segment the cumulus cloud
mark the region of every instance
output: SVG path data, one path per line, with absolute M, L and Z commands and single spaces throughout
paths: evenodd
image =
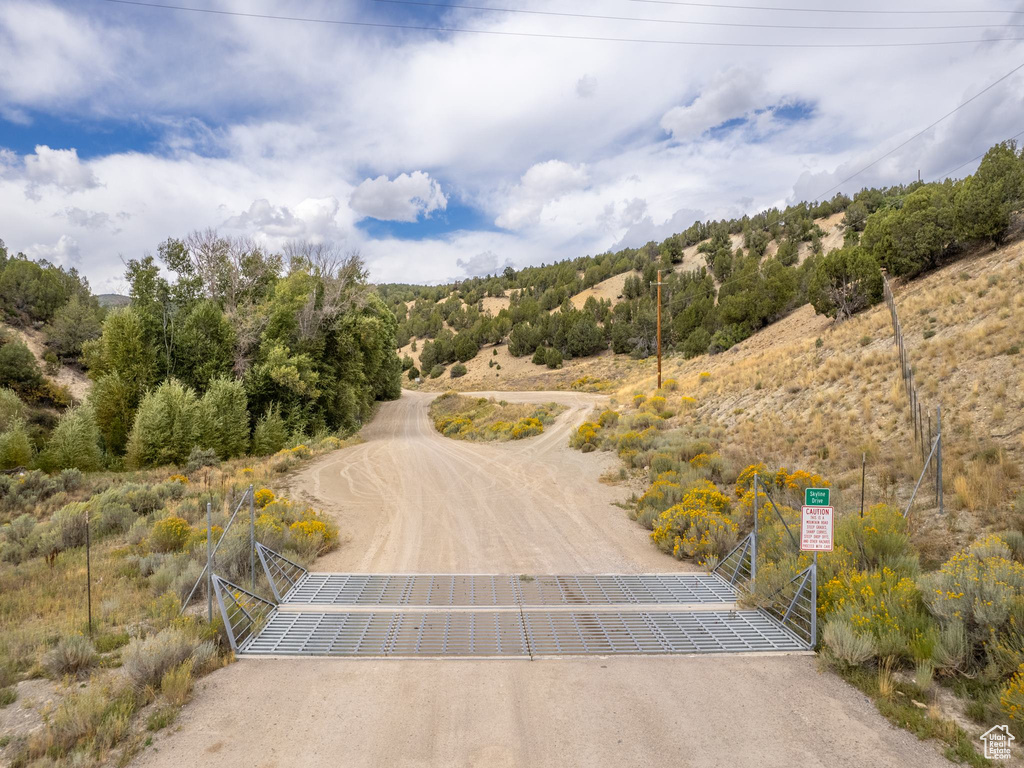
M 674 107 L 663 115 L 660 126 L 675 139 L 681 141 L 688 141 L 698 138 L 707 130 L 732 119 L 746 117 L 748 113 L 760 106 L 765 106 L 765 80 L 762 73 L 747 69 L 733 68 L 715 75 L 690 105 Z
M 511 230 L 519 230 L 538 223 L 545 206 L 571 191 L 582 189 L 587 185 L 589 177 L 587 168 L 583 164 L 575 166 L 560 160 L 553 159 L 531 166 L 522 176 L 519 183 L 507 192 L 508 204 L 495 220 L 496 226 Z
M 471 277 L 493 275 L 503 271 L 506 267 L 515 266 L 510 259 L 501 260 L 499 256 L 492 251 L 485 251 L 466 259 L 458 258 L 456 262 L 457 266 L 464 271 L 465 275 Z
M 39 200 L 39 187 L 52 185 L 68 193 L 72 193 L 100 186 L 92 169 L 80 161 L 76 148 L 53 149 L 45 145 L 36 145 L 34 154 L 26 155 L 23 160 L 25 178 L 28 182 L 25 195 L 34 200 Z
M 75 207 L 68 207 L 54 214 L 55 217 L 61 217 L 76 226 L 94 230 L 110 227 L 113 232 L 118 231 L 111 216 L 107 212 L 90 211 Z M 130 218 L 130 214 L 122 212 L 118 217 L 122 219 Z
M 349 201 L 350 207 L 362 217 L 370 217 L 385 221 L 415 222 L 422 216 L 429 216 L 434 210 L 444 210 L 448 202 L 438 182 L 421 170 L 411 174 L 403 173 L 391 181 L 384 175 L 363 181 L 354 191 Z
M 647 215 L 638 218 L 628 227 L 623 235 L 609 250 L 615 251 L 624 248 L 636 248 L 652 241 L 659 242 L 672 235 L 684 230 L 697 221 L 703 221 L 708 217 L 704 211 L 697 209 L 684 208 L 677 211 L 666 220 L 656 224 L 651 216 Z
M 61 235 L 54 244 L 36 243 L 31 245 L 25 249 L 26 255 L 34 259 L 43 259 L 65 267 L 75 266 L 80 262 L 81 254 L 79 243 L 73 238 L 67 235 Z
M 338 226 L 336 219 L 340 209 L 340 202 L 334 197 L 318 199 L 308 198 L 291 208 L 284 205 L 273 205 L 266 199 L 255 199 L 248 209 L 230 217 L 222 223 L 224 227 L 241 230 L 249 234 L 260 236 L 273 245 L 278 245 L 290 239 L 307 239 L 315 241 L 344 239 L 344 234 Z

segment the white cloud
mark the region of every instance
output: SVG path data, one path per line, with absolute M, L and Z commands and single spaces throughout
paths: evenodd
M 505 208 L 495 219 L 496 226 L 511 230 L 518 230 L 528 226 L 537 224 L 545 207 L 570 191 L 582 189 L 588 183 L 588 172 L 585 165 L 574 166 L 561 160 L 549 160 L 533 165 L 523 175 L 519 183 L 509 190 L 507 196 L 508 202 Z
M 34 259 L 43 259 L 65 267 L 77 266 L 80 262 L 81 250 L 78 242 L 73 238 L 67 235 L 61 235 L 57 241 L 51 245 L 43 243 L 35 243 L 25 249 L 26 255 Z
M 465 274 L 470 277 L 492 275 L 500 273 L 507 267 L 515 265 L 509 258 L 502 259 L 492 251 L 486 251 L 465 259 L 460 258 L 456 260 L 457 266 L 463 270 Z
M 28 182 L 25 195 L 34 201 L 39 199 L 38 187 L 52 185 L 68 193 L 72 193 L 96 187 L 99 183 L 91 168 L 81 162 L 75 148 L 67 149 L 53 149 L 45 145 L 36 145 L 34 154 L 26 155 L 23 160 L 25 177 Z
M 715 75 L 694 100 L 688 106 L 677 106 L 665 113 L 661 120 L 661 127 L 675 139 L 681 141 L 688 141 L 698 138 L 707 130 L 732 119 L 746 117 L 750 111 L 769 104 L 765 91 L 765 79 L 762 73 L 740 68 L 733 68 Z
M 0 235 L 13 249 L 57 248 L 63 234 L 77 241 L 82 267 L 97 290 L 115 289 L 125 260 L 196 228 L 230 225 L 276 248 L 289 236 L 341 240 L 364 254 L 374 280 L 435 281 L 494 265 L 540 263 L 658 239 L 700 218 L 736 215 L 820 193 L 988 84 L 1016 64 L 1013 45 L 829 50 L 717 48 L 550 40 L 482 35 L 438 35 L 232 18 L 112 5 L 9 0 L 0 9 L 0 117 L 83 126 L 76 139 L 22 158 L 0 146 Z M 1024 115 L 1024 76 L 1017 75 L 845 187 L 895 183 L 948 170 L 1018 130 Z M 452 194 L 504 230 L 446 232 L 418 242 L 368 235 L 355 225 L 367 215 L 411 223 L 445 208 Z M 514 14 L 468 14 L 452 9 L 444 18 L 496 32 L 536 31 L 536 19 Z M 706 42 L 822 42 L 819 34 L 708 29 Z M 555 34 L 609 35 L 605 22 L 549 17 L 544 30 Z M 787 122 L 764 110 L 789 100 L 813 107 L 813 118 Z M 621 0 L 566 0 L 565 9 L 621 15 Z M 370 2 L 353 9 L 353 18 L 378 21 L 399 10 Z M 110 145 L 127 126 L 123 147 L 101 157 L 90 142 L 103 130 L 103 145 Z M 736 117 L 746 118 L 745 127 L 708 138 L 706 130 Z M 328 0 L 306 0 L 302 15 L 332 15 Z M 908 33 L 862 33 L 843 38 L 902 41 Z M 688 37 L 674 28 L 649 31 L 650 37 Z M 248 8 L 242 0 L 222 0 L 225 10 Z M 545 9 L 541 0 L 523 0 L 523 8 Z M 900 72 L 900 89 L 888 88 L 893 72 Z M 344 72 L 344 77 L 311 77 L 311 73 Z
M 349 202 L 352 209 L 362 217 L 370 217 L 386 221 L 415 222 L 420 217 L 446 208 L 447 200 L 438 182 L 421 170 L 411 174 L 403 173 L 391 181 L 384 175 L 363 181 L 354 191 Z

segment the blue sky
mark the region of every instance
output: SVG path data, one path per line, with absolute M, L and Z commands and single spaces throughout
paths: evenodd
M 99 291 L 123 288 L 123 260 L 141 255 L 166 238 L 209 227 L 280 249 L 289 239 L 306 238 L 361 252 L 375 280 L 437 282 L 489 270 L 547 262 L 663 238 L 699 217 L 732 217 L 823 192 L 1018 64 L 1020 43 L 900 48 L 833 49 L 702 47 L 405 31 L 190 13 L 109 3 L 8 0 L 0 8 L 0 215 L 0 236 L 11 248 L 80 268 Z M 565 11 L 666 19 L 674 23 L 622 22 L 447 9 L 359 0 L 341 3 L 312 0 L 205 0 L 196 6 L 245 12 L 573 36 L 621 36 L 731 43 L 863 42 L 954 39 L 958 31 L 814 32 L 678 25 L 678 20 L 738 23 L 822 23 L 821 15 L 674 7 L 613 0 L 563 0 Z M 948 169 L 1020 130 L 1024 79 L 1017 75 L 845 187 L 895 183 Z M 482 0 L 472 4 L 551 10 L 539 0 L 494 3 Z M 998 25 L 1007 19 L 988 14 L 968 21 Z M 882 24 L 893 19 L 857 16 L 858 23 Z

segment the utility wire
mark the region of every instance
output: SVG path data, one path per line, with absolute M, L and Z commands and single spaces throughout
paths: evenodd
M 991 9 L 927 9 L 899 10 L 889 9 L 877 10 L 856 8 L 836 9 L 756 6 L 712 3 L 706 2 L 685 2 L 681 0 L 629 0 L 633 2 L 641 2 L 650 4 L 706 8 L 782 12 L 849 14 L 924 15 L 981 14 L 1002 14 L 1017 15 L 1024 14 L 1024 11 Z
M 816 201 L 827 196 L 831 193 L 883 160 L 909 144 L 951 116 L 955 113 L 998 85 L 1023 68 L 1024 63 L 1018 65 L 971 97 L 967 99 L 920 131 L 835 185 L 811 200 Z
M 935 177 L 937 181 L 942 181 L 949 177 L 954 173 L 968 165 L 983 158 L 988 150 L 967 161 L 966 161 L 954 168 Z M 1021 131 L 1013 136 L 1000 142 L 1000 143 L 1012 141 L 1024 135 L 1024 131 Z
M 806 49 L 821 49 L 894 48 L 993 43 L 1007 41 L 1024 41 L 1024 37 L 1006 37 L 962 40 L 874 43 L 762 43 L 718 42 L 698 40 L 672 40 L 597 36 L 464 28 L 316 18 L 275 15 L 192 7 L 135 0 L 102 0 L 106 2 L 123 5 L 233 17 L 358 27 L 487 35 L 532 38 L 669 45 L 739 48 Z
M 916 26 L 870 26 L 771 24 L 705 21 L 607 15 L 527 9 L 492 7 L 485 6 L 438 2 L 428 2 L 424 0 L 374 0 L 374 2 L 449 9 L 571 18 L 700 26 L 767 29 L 863 31 L 906 31 L 979 29 L 1024 27 L 1024 23 L 986 24 L 959 24 Z

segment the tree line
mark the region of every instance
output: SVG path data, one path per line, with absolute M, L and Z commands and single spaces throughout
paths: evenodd
M 401 365 L 396 353 L 397 319 L 368 284 L 364 265 L 357 254 L 343 255 L 329 245 L 295 241 L 279 253 L 270 253 L 248 239 L 225 237 L 210 229 L 161 243 L 156 254 L 128 261 L 129 305 L 104 312 L 79 276 L 3 251 L 5 265 L 0 277 L 0 298 L 8 322 L 42 324 L 49 349 L 61 359 L 84 368 L 93 382 L 88 399 L 33 432 L 28 421 L 34 402 L 30 389 L 2 367 L 4 351 L 20 343 L 9 339 L 0 349 L 0 386 L 10 389 L 5 410 L 0 401 L 0 465 L 90 469 L 182 464 L 196 451 L 220 460 L 248 453 L 268 454 L 308 435 L 356 430 L 371 414 L 375 400 L 399 397 Z M 8 312 L 4 291 L 6 273 L 12 264 L 39 283 L 41 300 L 21 303 Z M 24 370 L 39 369 L 30 351 L 26 358 L 19 352 Z M 69 288 L 58 294 L 49 286 L 62 278 Z
M 657 305 L 653 285 L 662 269 L 663 345 L 688 357 L 725 350 L 797 307 L 810 302 L 817 312 L 842 319 L 881 300 L 881 268 L 896 276 L 913 277 L 965 252 L 970 244 L 988 240 L 1000 244 L 1010 230 L 1011 216 L 1024 199 L 1024 159 L 1013 142 L 991 147 L 975 173 L 962 180 L 863 189 L 851 198 L 841 194 L 819 204 L 802 203 L 729 220 L 699 222 L 659 243 L 519 270 L 514 269 L 445 286 L 381 285 L 377 290 L 398 318 L 398 344 L 423 338 L 420 362 L 423 372 L 474 357 L 482 346 L 507 341 L 510 353 L 519 357 L 550 349 L 569 358 L 589 355 L 611 348 L 615 353 L 645 357 L 655 352 Z M 618 304 L 591 298 L 577 310 L 569 298 L 609 277 L 628 272 Z M 821 243 L 824 233 L 815 220 L 843 212 L 844 240 L 842 247 L 825 254 Z M 675 272 L 686 248 L 696 245 L 704 263 L 696 270 Z M 482 298 L 507 296 L 510 304 L 493 316 L 482 311 Z

